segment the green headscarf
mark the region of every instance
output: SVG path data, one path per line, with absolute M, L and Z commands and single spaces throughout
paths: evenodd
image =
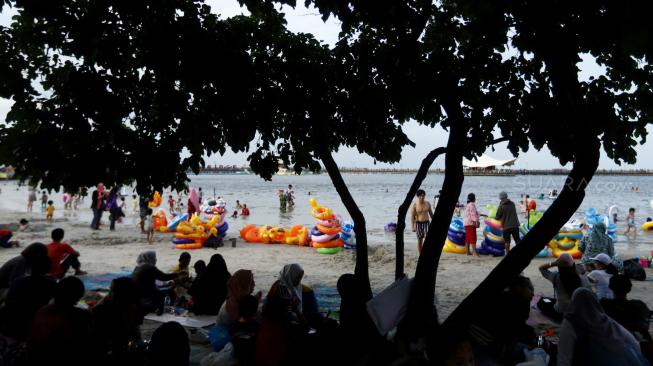
M 590 243 L 594 246 L 598 246 L 598 248 L 605 248 L 609 246 L 612 246 L 613 242 L 611 238 L 606 234 L 607 230 L 604 223 L 599 222 L 593 225 L 592 231 L 590 235 Z

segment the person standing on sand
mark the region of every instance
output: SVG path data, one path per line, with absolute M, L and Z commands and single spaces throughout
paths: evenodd
M 104 210 L 104 198 L 105 188 L 103 183 L 98 183 L 96 190 L 92 193 L 91 200 L 92 200 L 91 207 L 93 211 L 93 219 L 90 227 L 94 230 L 99 230 L 100 221 Z
M 41 210 L 42 212 L 46 210 L 47 207 L 48 197 L 46 190 L 42 191 L 41 202 Z
M 506 252 L 510 251 L 511 235 L 517 245 L 520 241 L 519 232 L 519 221 L 514 202 L 508 199 L 508 194 L 503 190 L 499 195 L 500 201 L 501 199 L 496 215 L 496 219 L 502 222 L 503 236 L 505 243 Z
M 475 193 L 469 193 L 467 200 L 467 205 L 465 209 L 464 217 L 465 237 L 465 246 L 467 254 L 468 255 L 472 254 L 477 257 L 478 255 L 476 248 L 477 237 L 476 232 L 477 228 L 480 227 L 480 218 L 476 207 L 475 200 Z M 470 246 L 471 248 L 471 254 L 470 251 Z
M 427 234 L 430 221 L 433 215 L 432 209 L 430 203 L 425 200 L 425 190 L 419 189 L 416 193 L 417 200 L 411 207 L 411 223 L 413 232 L 416 232 L 418 243 L 418 251 L 421 253 L 423 241 Z
M 33 210 L 33 205 L 34 203 L 37 199 L 36 192 L 34 189 L 30 189 L 28 196 L 28 200 L 27 209 L 28 212 L 32 212 Z

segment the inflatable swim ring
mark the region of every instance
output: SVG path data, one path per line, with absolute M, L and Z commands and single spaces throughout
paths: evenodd
M 318 248 L 316 249 L 317 253 L 324 254 L 335 254 L 339 252 L 344 248 L 340 247 L 335 247 L 333 248 Z
M 305 226 L 299 225 L 293 225 L 290 229 L 286 236 L 285 243 L 291 245 L 298 245 L 303 246 L 307 244 L 308 234 L 308 230 Z
M 536 253 L 536 257 L 540 258 L 544 258 L 549 256 L 549 248 L 545 246 L 537 255 Z
M 462 246 L 454 244 L 454 243 L 447 239 L 445 242 L 443 249 L 443 252 L 451 253 L 456 254 L 466 254 L 467 252 L 465 246 Z
M 642 224 L 642 229 L 647 231 L 649 230 L 653 230 L 653 221 L 648 221 L 650 222 L 644 222 L 646 223 Z
M 502 226 L 501 221 L 491 218 L 489 218 L 484 221 L 486 225 L 493 229 L 495 229 L 502 230 Z
M 175 245 L 176 249 L 185 250 L 199 249 L 203 247 L 203 244 L 198 242 L 194 242 L 196 243 L 182 244 Z
M 312 208 L 311 211 L 311 216 L 319 220 L 328 220 L 333 218 L 333 215 L 331 210 L 332 209 L 321 206 L 319 206 L 316 200 L 317 199 L 311 198 L 309 202 Z
M 253 229 L 256 228 L 256 225 L 252 224 L 249 224 L 245 226 L 240 230 L 240 234 L 241 238 L 245 239 L 245 236 L 248 231 Z
M 320 243 L 312 243 L 313 248 L 332 248 L 345 246 L 343 241 L 339 239 L 329 241 Z
M 505 250 L 505 243 L 502 239 L 502 241 L 497 241 L 487 237 L 483 240 L 482 245 L 488 247 L 489 247 L 498 251 L 501 250 L 501 251 Z
M 576 240 L 568 238 L 563 238 L 563 239 L 555 241 L 555 248 L 557 248 L 563 250 L 569 250 L 577 246 L 579 242 Z
M 340 234 L 328 235 L 324 234 L 326 235 L 314 236 L 316 235 L 311 235 L 311 241 L 317 243 L 322 243 L 338 239 Z
M 340 226 L 334 227 L 326 227 L 322 225 L 318 224 L 316 225 L 317 229 L 322 233 L 326 235 L 332 235 L 337 234 L 341 232 L 341 228 Z
M 555 237 L 560 240 L 565 239 L 575 240 L 579 240 L 582 239 L 583 235 L 582 231 L 573 231 L 569 232 L 561 232 Z
M 183 222 L 188 218 L 188 214 L 186 213 L 183 214 L 178 216 L 177 216 L 168 224 L 167 229 L 171 231 L 172 231 L 176 230 L 177 226 L 182 222 Z
M 563 253 L 567 253 L 571 255 L 574 259 L 578 259 L 582 257 L 582 252 L 581 252 L 576 248 L 574 248 L 570 250 L 562 250 L 558 248 L 554 248 L 556 249 L 552 249 L 552 256 L 557 258 L 558 257 Z
M 497 249 L 487 245 L 482 244 L 481 246 L 477 248 L 477 250 L 478 254 L 482 255 L 503 256 L 505 255 L 505 250 L 503 249 Z
M 186 244 L 193 243 L 196 241 L 192 239 L 181 238 L 175 237 L 171 240 L 173 244 Z
M 453 218 L 449 227 L 449 230 L 455 231 L 459 231 L 464 232 L 464 224 L 462 220 L 455 218 Z

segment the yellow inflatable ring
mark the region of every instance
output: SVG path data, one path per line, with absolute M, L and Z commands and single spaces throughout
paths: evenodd
M 653 230 L 653 221 L 648 221 L 650 222 L 644 222 L 646 223 L 642 224 L 642 229 L 645 230 Z
M 454 244 L 454 243 L 447 239 L 443 248 L 443 252 L 451 253 L 456 254 L 467 254 L 467 252 L 465 246 L 462 246 Z

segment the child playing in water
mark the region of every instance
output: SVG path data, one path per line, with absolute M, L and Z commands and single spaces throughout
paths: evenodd
M 52 200 L 48 200 L 50 201 L 47 201 L 46 215 L 46 221 L 49 221 L 47 222 L 52 223 L 53 219 L 53 216 L 55 209 L 54 205 Z
M 41 202 L 41 208 L 42 212 L 46 210 L 46 205 L 48 201 L 48 196 L 46 192 L 47 191 L 42 191 Z
M 249 216 L 250 214 L 250 213 L 249 209 L 248 209 L 246 204 L 243 204 L 242 213 L 241 211 L 241 216 Z
M 632 233 L 636 234 L 635 217 L 635 208 L 631 207 L 627 216 L 626 217 L 626 224 L 627 226 L 625 232 L 624 230 L 624 235 L 628 235 L 627 234 L 632 232 Z
M 237 218 L 238 216 L 238 212 L 236 209 L 236 212 L 235 210 L 231 216 L 231 218 Z
M 134 194 L 132 194 L 132 202 L 131 200 L 132 206 L 132 214 L 136 214 L 138 207 L 138 203 L 137 196 Z
M 146 212 L 146 215 L 144 219 L 144 230 L 147 235 L 147 240 L 148 244 L 152 244 L 153 240 L 153 210 L 149 207 Z

